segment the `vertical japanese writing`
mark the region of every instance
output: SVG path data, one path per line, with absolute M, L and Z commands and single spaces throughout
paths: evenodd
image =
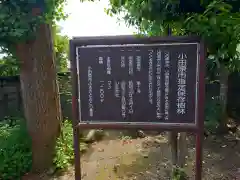
M 133 56 L 129 56 L 128 58 L 129 62 L 129 75 L 133 75 Z
M 110 40 L 112 43 L 99 42 L 94 44 L 88 43 L 90 45 L 82 46 L 77 40 L 71 57 L 75 60 L 73 69 L 77 76 L 75 78 L 77 83 L 79 110 L 81 110 L 81 123 L 90 122 L 100 122 L 105 123 L 107 122 L 123 124 L 137 124 L 154 123 L 168 127 L 183 126 L 187 124 L 195 123 L 196 114 L 199 106 L 198 102 L 199 98 L 198 87 L 198 83 L 203 84 L 201 76 L 202 64 L 198 62 L 199 58 L 200 44 L 193 39 L 187 39 L 183 42 L 172 40 L 175 42 L 160 42 L 151 39 L 151 41 L 143 40 L 124 42 L 119 37 L 119 41 Z
M 116 98 L 120 98 L 120 83 L 119 82 L 115 82 L 114 85 L 114 94 Z
M 153 50 L 149 50 L 149 54 L 148 65 L 148 91 L 149 103 L 152 104 L 153 104 Z
M 139 73 L 141 70 L 141 63 L 142 57 L 140 56 L 136 56 L 136 69 Z
M 111 58 L 109 57 L 107 57 L 107 74 L 110 75 L 111 75 Z
M 104 81 L 100 81 L 100 87 L 99 91 L 100 95 L 99 94 L 100 98 L 100 102 L 103 103 L 104 101 L 104 95 L 105 97 L 104 92 L 105 94 L 104 89 Z
M 156 92 L 156 117 L 157 119 L 161 119 L 162 118 L 161 107 L 161 57 L 162 53 L 161 50 L 158 49 L 157 51 L 157 55 L 156 70 L 156 89 L 157 87 Z
M 108 90 L 111 90 L 112 88 L 112 81 L 108 81 Z
M 98 60 L 99 64 L 103 64 L 103 57 L 99 56 L 101 57 L 98 57 Z
M 92 117 L 93 117 L 94 108 L 93 107 L 93 95 L 92 80 L 92 75 L 93 77 L 92 67 L 89 66 L 88 69 L 88 102 L 89 116 Z
M 141 92 L 141 81 L 136 81 L 136 83 L 137 93 L 140 94 Z
M 123 118 L 126 118 L 126 96 L 125 98 L 126 92 L 126 83 L 127 82 L 123 81 L 121 83 L 121 110 L 122 114 L 121 112 Z
M 164 92 L 165 93 L 164 100 L 165 100 L 164 107 L 164 119 L 167 120 L 169 119 L 169 75 L 170 77 L 169 67 L 170 61 L 169 52 L 164 52 L 165 71 L 164 76 L 165 80 L 165 84 L 163 85 L 165 85 Z
M 178 62 L 177 79 L 178 88 L 177 91 L 177 114 L 181 114 L 182 115 L 186 113 L 186 82 L 187 64 L 187 55 L 184 53 L 180 53 L 178 57 Z
M 121 68 L 125 68 L 126 65 L 125 60 L 125 56 L 121 56 Z
M 128 93 L 129 97 L 128 101 L 128 105 L 129 109 L 128 107 L 128 112 L 129 114 L 133 114 L 134 110 L 133 112 L 133 103 L 134 105 L 133 99 L 134 89 L 133 85 L 133 81 L 130 80 L 128 83 L 128 89 L 129 87 Z

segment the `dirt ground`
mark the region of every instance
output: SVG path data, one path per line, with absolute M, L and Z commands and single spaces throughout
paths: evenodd
M 164 135 L 157 136 L 150 136 L 145 138 L 108 140 L 101 141 L 92 145 L 87 153 L 83 155 L 81 159 L 82 163 L 82 180 L 166 180 L 170 179 L 171 173 L 170 150 L 168 146 L 167 141 Z M 240 143 L 228 139 L 232 137 L 226 137 L 216 138 L 211 136 L 204 140 L 204 146 L 203 175 L 203 180 L 240 180 Z M 194 137 L 188 137 L 188 155 L 185 170 L 190 180 L 194 180 L 195 151 L 194 144 Z M 45 176 L 38 179 L 45 180 L 74 180 L 74 171 L 71 167 L 69 171 L 57 177 L 47 177 Z M 35 178 L 31 178 L 31 180 L 35 180 Z

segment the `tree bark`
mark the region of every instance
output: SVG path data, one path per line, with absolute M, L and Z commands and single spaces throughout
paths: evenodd
M 51 167 L 53 160 L 56 140 L 60 133 L 61 111 L 60 105 L 59 90 L 57 81 L 56 68 L 54 57 L 53 45 L 51 33 L 51 26 L 47 24 L 41 24 L 37 32 L 36 38 L 31 41 L 18 44 L 16 48 L 16 54 L 21 64 L 21 70 L 20 75 L 22 95 L 25 116 L 29 133 L 32 140 L 32 158 L 33 162 L 32 167 L 32 171 L 38 173 L 44 172 L 46 170 Z
M 221 65 L 220 68 L 220 95 L 221 111 L 222 109 L 220 123 L 220 128 L 219 128 L 221 132 L 225 132 L 227 129 L 227 101 L 228 85 L 228 81 L 229 73 L 227 68 L 223 65 Z

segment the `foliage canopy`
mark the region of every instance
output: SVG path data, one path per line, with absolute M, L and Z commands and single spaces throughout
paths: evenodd
M 68 36 L 64 35 L 61 34 L 61 30 L 60 27 L 55 25 L 54 27 L 53 25 L 53 35 L 54 47 L 56 58 L 56 59 L 57 72 L 64 72 L 68 71 L 68 64 L 69 44 L 69 40 Z
M 221 64 L 227 66 L 230 71 L 240 68 L 237 47 L 240 41 L 240 15 L 239 11 L 240 7 L 240 1 L 234 0 L 226 0 L 222 1 L 210 0 L 155 0 L 127 0 L 120 1 L 116 0 L 110 0 L 110 9 L 107 9 L 107 13 L 111 15 L 119 15 L 120 13 L 124 13 L 124 18 L 127 24 L 138 28 L 141 34 L 150 35 L 166 35 L 168 31 L 167 30 L 170 26 L 173 35 L 183 35 L 196 34 L 201 36 L 206 41 L 209 54 L 214 56 L 214 58 L 210 58 L 209 64 L 217 66 Z
M 60 34 L 60 28 L 54 23 L 59 20 L 67 17 L 64 13 L 63 9 L 65 4 L 66 4 L 66 0 L 23 0 L 19 1 L 13 0 L 2 0 L 0 3 L 0 46 L 3 52 L 7 54 L 7 56 L 3 57 L 0 63 L 0 69 L 1 75 L 14 75 L 19 74 L 19 65 L 16 59 L 15 54 L 15 45 L 18 43 L 29 40 L 34 39 L 37 27 L 41 23 L 48 22 L 53 24 L 53 32 L 54 46 L 56 54 L 57 66 L 58 71 L 66 71 L 67 67 L 68 40 L 68 37 Z
M 66 35 L 62 35 L 60 32 L 60 27 L 54 24 L 52 32 L 53 36 L 54 48 L 56 56 L 56 62 L 57 72 L 64 72 L 68 71 L 68 61 L 69 43 L 69 39 Z M 9 53 L 5 56 L 1 58 L 0 59 L 0 76 L 14 76 L 19 74 L 20 72 L 19 70 L 20 66 L 18 61 L 17 61 L 15 56 L 14 56 L 10 53 Z
M 143 0 L 121 0 L 123 1 L 115 0 L 110 0 L 110 4 L 112 6 L 108 10 L 109 13 L 117 14 L 121 12 L 125 12 L 125 20 L 131 25 L 135 25 L 139 26 L 141 24 L 145 21 L 152 21 L 160 23 L 161 22 L 162 24 L 182 21 L 183 19 L 188 17 L 193 14 L 202 14 L 209 7 L 207 6 L 216 0 L 147 0 L 149 1 Z M 224 0 L 223 2 L 233 7 L 230 12 L 232 13 L 239 12 L 240 1 L 234 0 Z
M 6 51 L 13 51 L 12 47 L 17 43 L 23 41 L 31 40 L 34 36 L 38 25 L 42 22 L 48 21 L 51 23 L 55 21 L 65 17 L 64 13 L 63 8 L 65 4 L 66 0 L 46 0 L 48 1 L 40 0 L 23 0 L 19 1 L 13 0 L 2 0 L 0 3 L 0 47 L 4 47 Z

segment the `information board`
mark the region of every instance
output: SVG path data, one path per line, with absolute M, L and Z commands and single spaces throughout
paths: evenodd
M 153 130 L 174 131 L 178 132 L 189 131 L 196 133 L 196 168 L 195 180 L 201 180 L 202 164 L 202 142 L 203 138 L 205 83 L 204 75 L 205 67 L 205 55 L 204 44 L 199 37 L 189 36 L 146 37 L 126 36 L 100 36 L 98 37 L 77 37 L 70 40 L 70 54 L 72 78 L 72 118 L 74 138 L 75 172 L 75 180 L 81 180 L 80 148 L 79 143 L 80 130 L 87 129 L 130 129 Z
M 200 42 L 188 41 L 186 42 L 166 42 L 127 44 L 101 44 L 101 43 L 85 45 L 75 45 L 75 51 L 76 55 L 75 59 L 77 67 L 80 115 L 80 119 L 81 123 L 135 123 L 192 124 L 196 124 L 198 113 L 198 104 L 199 100 L 198 96 L 199 76 Z

